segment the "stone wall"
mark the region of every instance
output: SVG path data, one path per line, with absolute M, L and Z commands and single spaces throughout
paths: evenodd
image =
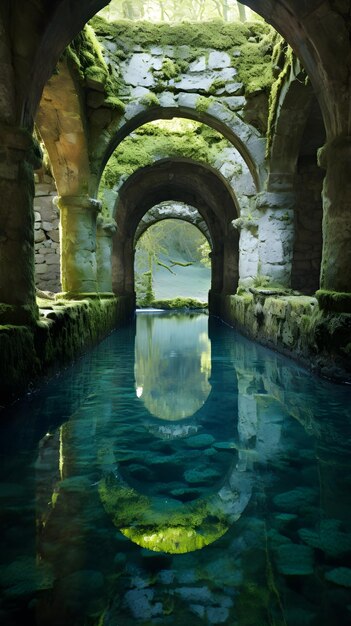
M 292 271 L 292 288 L 307 294 L 313 294 L 319 287 L 319 282 L 322 248 L 322 201 L 321 197 L 324 172 L 317 166 L 316 158 L 308 157 L 299 160 L 296 185 L 295 230 L 295 236 Z
M 220 316 L 229 324 L 239 329 L 242 333 L 259 342 L 301 362 L 309 369 L 323 376 L 338 382 L 351 382 L 351 362 L 350 358 L 351 334 L 351 313 L 339 313 L 321 309 L 315 297 L 284 295 L 278 292 L 274 295 L 273 290 L 253 289 L 250 294 L 221 297 Z
M 35 216 L 35 279 L 36 287 L 44 291 L 61 292 L 60 275 L 60 250 L 59 217 L 58 208 L 54 205 L 53 200 L 57 194 L 55 182 L 53 178 L 46 174 L 39 177 L 36 173 L 36 180 L 34 206 Z
M 127 297 L 111 297 L 78 301 L 56 300 L 39 300 L 41 319 L 33 326 L 0 326 L 0 398 L 3 406 L 12 402 L 25 393 L 33 390 L 47 378 L 54 375 L 59 369 L 67 365 L 106 336 L 114 329 L 127 322 L 133 316 L 135 305 L 133 298 Z

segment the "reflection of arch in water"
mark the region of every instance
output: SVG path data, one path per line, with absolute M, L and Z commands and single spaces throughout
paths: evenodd
M 137 330 L 135 344 L 135 380 L 137 395 L 151 415 L 171 422 L 189 417 L 198 411 L 205 402 L 211 390 L 209 380 L 211 373 L 211 345 L 207 331 L 207 317 L 199 315 L 187 319 L 186 332 L 182 323 L 184 319 L 175 314 L 171 315 L 173 322 L 170 334 L 169 325 L 170 315 L 138 315 L 137 317 Z
M 196 500 L 191 503 L 178 503 L 175 507 L 174 500 L 168 501 L 164 498 L 149 497 L 141 494 L 127 485 L 120 476 L 117 469 L 102 479 L 99 486 L 99 493 L 103 506 L 117 528 L 133 542 L 152 551 L 179 554 L 190 552 L 200 549 L 212 543 L 224 535 L 232 524 L 240 518 L 252 495 L 252 478 L 250 472 L 240 472 L 232 467 L 223 484 L 217 492 L 207 497 Z

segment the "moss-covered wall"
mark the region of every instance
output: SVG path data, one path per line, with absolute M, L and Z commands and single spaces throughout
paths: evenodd
M 0 408 L 15 400 L 21 395 L 36 388 L 39 384 L 78 357 L 94 345 L 115 328 L 126 322 L 134 311 L 134 300 L 128 297 L 87 299 L 81 301 L 39 300 L 41 318 L 34 327 L 20 326 L 0 325 Z
M 308 368 L 325 377 L 341 382 L 351 382 L 351 313 L 339 313 L 326 305 L 325 291 L 320 293 L 322 301 L 319 305 L 315 297 L 274 294 L 274 290 L 252 289 L 253 293 L 223 297 L 219 305 L 221 316 L 230 324 L 239 328 L 243 333 L 265 345 L 302 362 Z

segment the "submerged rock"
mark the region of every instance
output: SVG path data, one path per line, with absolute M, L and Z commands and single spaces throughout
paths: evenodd
M 206 448 L 210 446 L 215 442 L 215 438 L 211 435 L 207 434 L 199 434 L 201 435 L 197 435 L 189 437 L 185 442 L 188 447 L 192 448 L 201 449 Z
M 218 480 L 220 477 L 220 473 L 216 470 L 211 468 L 207 468 L 199 469 L 194 468 L 184 472 L 184 477 L 187 482 L 191 484 L 206 484 L 210 481 Z
M 306 487 L 301 487 L 276 495 L 273 500 L 275 505 L 281 509 L 295 513 L 297 509 L 305 507 L 311 504 L 315 501 L 316 497 L 316 491 L 310 488 Z
M 281 574 L 288 575 L 308 575 L 312 574 L 314 570 L 313 565 L 314 565 L 313 552 L 311 548 L 307 546 L 290 543 L 288 544 L 281 545 L 275 549 L 276 557 L 276 562 L 278 570 Z
M 351 587 L 351 569 L 344 567 L 340 567 L 329 571 L 325 575 L 326 580 L 330 581 L 338 585 L 346 587 Z

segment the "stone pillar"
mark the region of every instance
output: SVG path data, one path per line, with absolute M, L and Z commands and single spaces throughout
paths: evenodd
M 239 277 L 239 238 L 237 230 L 230 226 L 231 232 L 225 237 L 224 242 L 223 274 L 223 280 L 222 295 L 235 294 L 237 290 Z
M 108 221 L 99 216 L 97 222 L 97 244 L 96 248 L 97 266 L 97 279 L 98 291 L 101 293 L 112 293 L 112 238 L 117 229 L 116 223 L 112 218 Z
M 319 165 L 326 170 L 326 175 L 324 180 L 322 196 L 323 200 L 323 243 L 320 286 L 324 290 L 339 292 L 351 292 L 351 136 L 344 136 L 327 143 L 319 152 L 318 157 Z
M 97 215 L 101 208 L 101 202 L 84 195 L 80 196 L 62 196 L 57 199 L 57 204 L 60 210 L 60 235 L 61 257 L 61 279 L 63 292 L 69 296 L 79 296 L 86 294 L 97 293 L 96 235 L 96 225 Z
M 31 324 L 38 318 L 38 312 L 35 296 L 34 267 L 34 213 L 33 209 L 34 183 L 33 167 L 41 167 L 41 152 L 28 131 L 0 123 L 0 288 L 0 324 Z
M 275 284 L 280 286 L 289 288 L 291 283 L 291 273 L 293 252 L 294 236 L 294 217 L 295 195 L 291 192 L 263 192 L 257 195 L 256 204 L 256 208 L 260 213 L 259 222 L 258 275 L 269 284 Z

